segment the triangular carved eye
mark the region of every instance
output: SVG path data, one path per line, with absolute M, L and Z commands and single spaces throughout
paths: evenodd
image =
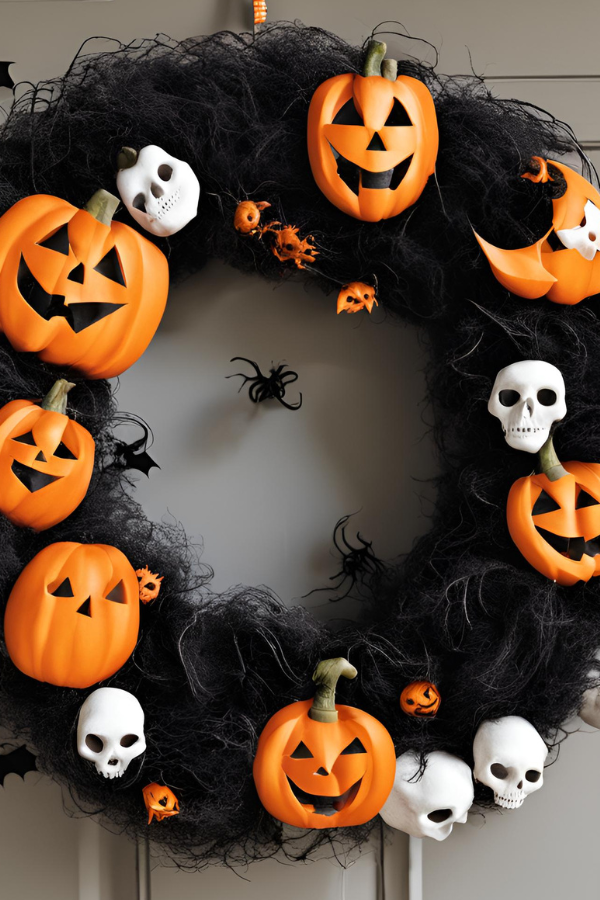
M 67 446 L 61 441 L 55 451 L 54 455 L 59 458 L 64 459 L 72 460 L 76 460 L 77 458 Z
M 555 511 L 560 510 L 560 505 L 555 501 L 543 490 L 542 490 L 533 507 L 532 512 L 533 516 L 539 515 Z
M 363 745 L 359 739 L 355 738 L 341 753 L 341 755 L 355 754 L 362 753 L 367 753 Z
M 23 435 L 13 438 L 15 441 L 30 445 L 36 446 L 35 439 L 31 430 Z
M 353 125 L 363 126 L 364 124 L 363 120 L 357 110 L 352 99 L 350 99 L 342 106 L 335 116 L 332 124 Z
M 385 126 L 409 126 L 413 124 L 406 110 L 396 97 L 394 100 L 394 105 L 385 123 Z
M 291 758 L 296 759 L 302 759 L 313 758 L 313 755 L 305 744 L 301 741 L 291 755 Z
M 122 579 L 110 592 L 107 596 L 107 600 L 118 603 L 122 604 L 126 604 L 126 597 Z
M 95 267 L 95 271 L 107 278 L 123 286 L 126 286 L 125 278 L 117 251 L 114 246 Z
M 599 501 L 598 501 L 587 492 L 585 490 L 581 489 L 576 502 L 576 509 L 579 509 L 599 505 Z
M 69 255 L 69 246 L 68 227 L 66 224 L 43 241 L 39 242 L 39 246 L 47 248 L 64 255 Z
M 49 591 L 56 597 L 73 597 L 74 595 L 70 581 L 68 577 L 62 581 L 54 591 Z

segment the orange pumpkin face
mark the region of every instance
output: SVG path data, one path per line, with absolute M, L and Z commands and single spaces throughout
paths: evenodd
M 362 282 L 353 282 L 343 286 L 338 295 L 337 304 L 337 314 L 344 312 L 351 314 L 358 312 L 364 309 L 371 313 L 374 305 L 378 305 L 374 287 Z
M 50 545 L 39 552 L 20 574 L 9 596 L 4 621 L 6 647 L 13 663 L 25 674 L 40 681 L 66 687 L 85 688 L 111 676 L 122 667 L 132 653 L 136 643 L 139 629 L 139 587 L 135 572 L 122 552 L 112 546 L 63 542 Z
M 150 824 L 155 817 L 159 823 L 165 819 L 179 814 L 179 803 L 177 798 L 173 792 L 167 787 L 155 783 L 151 783 L 142 789 L 143 796 L 146 809 L 149 813 L 148 824 Z
M 14 400 L 0 409 L 0 512 L 18 526 L 27 526 L 39 531 L 52 527 L 72 513 L 85 497 L 93 470 L 95 447 L 94 439 L 86 429 L 63 413 L 44 408 L 27 400 Z
M 105 224 L 89 212 L 81 210 L 58 198 L 45 195 L 33 195 L 18 202 L 0 218 L 0 327 L 14 348 L 21 352 L 35 352 L 46 362 L 78 369 L 91 378 L 107 378 L 120 374 L 141 356 L 155 333 L 164 311 L 168 289 L 168 268 L 166 258 L 154 245 L 131 228 L 119 222 Z
M 308 152 L 313 175 L 318 186 L 330 202 L 349 215 L 364 221 L 375 222 L 395 216 L 416 202 L 435 168 L 439 138 L 433 97 L 425 85 L 414 78 L 402 75 L 393 81 L 379 75 L 362 76 L 349 73 L 333 77 L 319 86 L 311 101 L 308 117 Z
M 400 705 L 403 711 L 411 716 L 427 718 L 435 716 L 441 704 L 441 698 L 437 689 L 432 683 L 424 681 L 410 683 L 403 690 L 400 697 Z
M 262 210 L 271 206 L 271 204 L 265 201 L 254 202 L 249 200 L 239 202 L 234 215 L 234 229 L 243 235 L 254 234 L 259 230 Z
M 568 474 L 553 482 L 544 474 L 536 474 L 516 480 L 510 491 L 507 504 L 507 522 L 512 539 L 528 562 L 544 576 L 563 585 L 571 585 L 579 581 L 586 581 L 600 573 L 600 465 L 576 462 L 563 463 Z

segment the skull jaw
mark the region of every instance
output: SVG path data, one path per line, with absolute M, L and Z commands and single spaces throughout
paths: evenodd
M 497 806 L 506 809 L 517 809 L 522 805 L 526 797 L 525 791 L 516 789 L 501 796 L 498 792 L 494 791 L 494 800 Z

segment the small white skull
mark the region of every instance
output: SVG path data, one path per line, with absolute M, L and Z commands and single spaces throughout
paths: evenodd
M 415 837 L 429 837 L 439 841 L 448 837 L 455 823 L 466 823 L 469 808 L 473 802 L 474 791 L 471 771 L 468 765 L 458 758 L 443 751 L 434 751 L 427 755 L 425 772 L 419 777 L 419 757 L 411 750 L 397 758 L 394 787 L 380 813 L 388 825 Z
M 120 169 L 117 175 L 117 187 L 124 204 L 134 219 L 146 230 L 158 236 L 168 236 L 177 233 L 197 215 L 200 187 L 198 180 L 189 164 L 171 156 L 156 145 L 148 145 L 140 151 L 134 164 L 129 167 Z
M 97 689 L 89 695 L 80 709 L 77 730 L 77 749 L 81 757 L 95 763 L 97 772 L 110 779 L 122 776 L 132 759 L 142 754 L 146 748 L 144 729 L 144 712 L 137 699 L 129 692 L 120 689 L 107 687 Z
M 557 236 L 566 249 L 576 249 L 583 258 L 589 261 L 593 260 L 600 247 L 600 209 L 589 199 L 584 206 L 584 217 L 580 225 L 569 229 L 563 229 L 555 231 Z
M 495 804 L 506 809 L 515 809 L 521 806 L 527 796 L 541 788 L 543 784 L 543 770 L 548 751 L 546 744 L 533 726 L 526 720 L 517 716 L 509 716 L 495 720 L 482 722 L 476 734 L 473 746 L 475 779 L 493 789 Z
M 488 405 L 489 412 L 501 420 L 506 441 L 511 447 L 533 453 L 539 451 L 549 437 L 551 428 L 554 423 L 563 419 L 566 414 L 565 387 L 563 376 L 555 366 L 540 360 L 524 360 L 505 367 L 497 374 Z

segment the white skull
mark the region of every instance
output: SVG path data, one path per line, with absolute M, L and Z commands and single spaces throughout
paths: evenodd
M 146 230 L 158 236 L 168 236 L 177 233 L 196 216 L 200 192 L 199 182 L 189 164 L 169 155 L 158 146 L 148 145 L 141 150 L 134 165 L 119 170 L 116 181 L 122 201 L 134 219 Z
M 533 726 L 525 719 L 515 716 L 509 716 L 496 720 L 483 722 L 476 733 L 473 746 L 475 779 L 493 789 L 495 804 L 507 809 L 515 809 L 521 806 L 527 796 L 541 788 L 543 784 L 543 768 L 548 752 L 546 744 Z
M 132 760 L 144 752 L 146 748 L 144 732 L 144 712 L 137 699 L 129 692 L 120 689 L 107 687 L 97 689 L 89 695 L 80 709 L 77 730 L 77 748 L 80 756 L 95 763 L 97 772 L 107 778 L 121 777 Z
M 442 751 L 434 751 L 427 755 L 425 772 L 419 777 L 419 756 L 410 750 L 396 759 L 396 774 L 393 789 L 380 813 L 386 824 L 415 837 L 429 837 L 439 841 L 448 837 L 455 823 L 466 823 L 468 810 L 472 806 L 474 793 L 470 767 L 457 757 Z
M 596 682 L 596 686 L 589 688 L 583 693 L 581 706 L 579 710 L 578 714 L 582 721 L 596 729 L 600 729 L 600 688 L 597 684 L 600 677 L 600 670 L 595 668 L 588 671 L 588 679 L 592 679 Z M 600 648 L 595 653 L 596 660 L 600 663 Z
M 568 249 L 576 249 L 585 260 L 592 261 L 600 247 L 600 209 L 589 199 L 584 206 L 584 217 L 581 224 L 570 229 L 557 230 L 556 235 L 564 246 Z
M 513 364 L 501 370 L 497 375 L 488 404 L 489 412 L 501 420 L 506 441 L 511 447 L 533 453 L 539 451 L 549 437 L 551 426 L 566 416 L 565 386 L 562 374 L 555 366 L 540 360 L 525 360 Z

